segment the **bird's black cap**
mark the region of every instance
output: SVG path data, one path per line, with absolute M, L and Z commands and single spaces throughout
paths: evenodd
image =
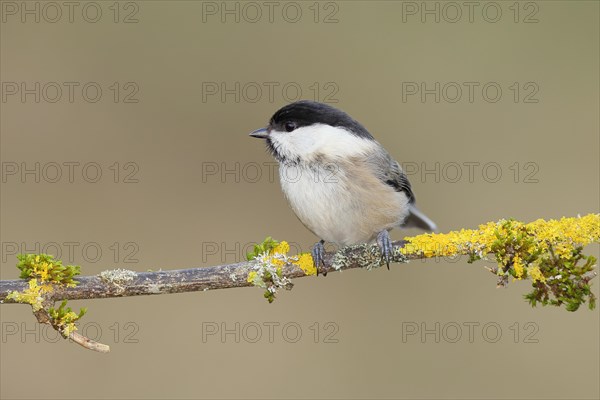
M 287 105 L 278 110 L 272 117 L 269 123 L 269 130 L 286 131 L 286 123 L 294 123 L 296 128 L 320 123 L 336 127 L 344 128 L 353 134 L 359 137 L 373 139 L 372 135 L 358 122 L 342 111 L 327 104 L 308 100 L 302 100 Z

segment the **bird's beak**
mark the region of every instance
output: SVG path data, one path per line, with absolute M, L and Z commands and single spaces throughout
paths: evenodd
M 267 128 L 260 128 L 250 133 L 249 135 L 253 137 L 258 138 L 264 139 L 268 137 L 268 132 Z

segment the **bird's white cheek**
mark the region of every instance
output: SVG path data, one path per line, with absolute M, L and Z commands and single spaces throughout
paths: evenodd
M 273 142 L 277 147 L 279 153 L 284 155 L 290 158 L 310 162 L 314 161 L 324 156 L 332 160 L 344 160 L 350 157 L 363 156 L 375 150 L 379 145 L 375 141 L 358 137 L 352 134 L 343 128 L 320 124 L 316 124 L 310 126 L 298 128 L 292 132 L 286 132 L 272 131 L 270 135 Z
M 313 153 L 316 147 L 316 142 L 314 137 L 310 135 L 303 135 L 301 131 L 291 132 L 279 132 L 275 131 L 271 132 L 272 140 L 280 146 L 281 150 L 283 150 L 287 153 L 294 156 L 302 155 L 307 156 Z

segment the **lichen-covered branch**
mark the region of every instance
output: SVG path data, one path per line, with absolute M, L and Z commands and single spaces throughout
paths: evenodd
M 191 292 L 240 287 L 253 286 L 253 283 L 248 281 L 248 275 L 256 270 L 254 261 L 247 261 L 238 263 L 208 267 L 191 268 L 175 270 L 164 270 L 148 272 L 137 272 L 119 269 L 105 271 L 98 275 L 77 277 L 78 285 L 73 287 L 58 286 L 44 296 L 52 301 L 93 299 Z M 357 246 L 352 248 L 344 249 L 337 258 L 347 257 L 348 261 L 338 269 L 348 269 L 357 268 L 367 265 L 360 262 L 367 262 L 378 266 L 380 261 L 374 253 L 370 256 L 363 254 L 368 246 Z M 7 303 L 18 303 L 15 299 L 7 298 L 11 292 L 24 292 L 30 286 L 26 279 L 0 281 L 0 301 Z M 299 278 L 309 276 L 296 264 L 282 265 L 281 271 L 282 275 L 290 279 Z M 334 253 L 327 253 L 325 257 L 325 264 L 324 271 L 334 270 L 332 264 Z M 424 258 L 422 255 L 412 255 L 410 259 Z M 397 254 L 395 260 L 399 261 L 402 257 Z M 402 246 L 402 242 L 396 242 L 396 247 Z
M 209 267 L 147 272 L 136 272 L 122 269 L 108 270 L 94 276 L 79 276 L 79 266 L 64 266 L 50 255 L 20 255 L 18 267 L 21 271 L 21 279 L 0 281 L 0 303 L 29 303 L 40 323 L 49 323 L 64 336 L 89 349 L 106 352 L 108 347 L 78 335 L 75 323 L 86 312 L 83 308 L 78 315 L 65 305 L 67 300 L 74 300 L 177 293 L 250 286 L 257 286 L 264 289 L 264 297 L 271 303 L 280 289 L 291 289 L 293 279 L 317 274 L 310 254 L 288 255 L 289 245 L 267 238 L 263 243 L 256 245 L 247 262 Z M 477 229 L 455 231 L 444 234 L 423 234 L 394 243 L 393 262 L 402 263 L 421 258 L 467 256 L 469 262 L 493 258 L 497 265 L 488 268 L 498 279 L 497 286 L 506 286 L 511 278 L 515 281 L 531 279 L 533 290 L 525 297 L 533 307 L 537 304 L 559 306 L 564 305 L 568 311 L 575 311 L 586 301 L 591 310 L 595 305 L 595 297 L 590 288 L 590 280 L 596 276 L 594 256 L 584 256 L 583 250 L 586 245 L 600 242 L 600 214 L 591 214 L 584 217 L 568 218 L 546 221 L 538 220 L 528 224 L 512 220 L 503 220 L 482 225 Z M 378 246 L 365 244 L 345 248 L 335 253 L 326 253 L 321 272 L 358 268 L 372 269 L 383 265 Z M 55 301 L 64 301 L 58 309 L 53 308 Z

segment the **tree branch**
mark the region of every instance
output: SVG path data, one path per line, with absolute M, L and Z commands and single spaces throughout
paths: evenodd
M 66 287 L 62 285 L 54 285 L 54 289 L 44 297 L 50 301 L 93 299 L 192 292 L 230 288 L 252 286 L 247 280 L 248 274 L 253 270 L 251 261 L 238 263 L 207 267 L 173 270 L 146 272 L 137 272 L 122 270 L 114 270 L 92 276 L 79 276 L 75 279 L 80 283 L 74 287 Z M 341 250 L 341 255 L 347 258 L 348 262 L 341 266 L 340 270 L 364 267 L 365 255 L 365 246 L 356 246 Z M 22 279 L 0 281 L 0 302 L 11 303 L 17 302 L 7 298 L 8 294 L 15 291 L 21 292 L 28 287 L 28 282 Z M 282 275 L 291 279 L 299 278 L 307 276 L 304 271 L 294 264 L 282 266 Z M 332 260 L 335 253 L 326 253 L 324 259 L 325 267 L 320 270 L 326 272 L 333 270 Z M 404 241 L 393 242 L 395 249 L 402 248 Z M 416 255 L 409 255 L 407 259 L 418 259 L 424 257 Z M 373 252 L 372 261 L 381 262 Z M 400 257 L 396 256 L 395 262 L 403 261 Z
M 88 349 L 108 353 L 109 347 L 91 340 L 77 333 L 75 323 L 85 312 L 84 308 L 77 314 L 66 306 L 67 300 L 77 300 L 190 292 L 249 286 L 259 286 L 265 290 L 264 296 L 269 302 L 273 301 L 278 290 L 292 288 L 291 279 L 314 275 L 313 258 L 308 254 L 288 256 L 289 244 L 268 238 L 262 244 L 254 246 L 253 261 L 211 267 L 149 272 L 137 272 L 121 269 L 108 270 L 94 276 L 79 276 L 80 266 L 65 265 L 48 254 L 22 254 L 17 256 L 21 277 L 26 279 L 0 281 L 0 303 L 26 303 L 31 305 L 38 322 L 51 325 L 64 336 Z M 568 311 L 574 311 L 587 302 L 590 309 L 595 308 L 596 296 L 591 292 L 590 282 L 597 274 L 595 270 L 596 258 L 582 254 L 584 246 L 600 241 L 600 214 L 590 214 L 586 216 L 547 221 L 538 220 L 528 224 L 512 220 L 503 220 L 480 225 L 478 229 L 464 229 L 443 234 L 423 234 L 393 243 L 391 262 L 402 263 L 412 259 L 467 255 L 470 263 L 492 254 L 498 266 L 488 268 L 498 279 L 498 286 L 506 286 L 510 280 L 531 279 L 533 291 L 524 296 L 533 307 L 537 304 L 557 306 L 564 305 Z M 321 272 L 359 268 L 373 269 L 384 265 L 378 246 L 364 244 L 344 248 L 336 253 L 325 253 Z M 63 301 L 58 309 L 53 308 L 55 301 Z

